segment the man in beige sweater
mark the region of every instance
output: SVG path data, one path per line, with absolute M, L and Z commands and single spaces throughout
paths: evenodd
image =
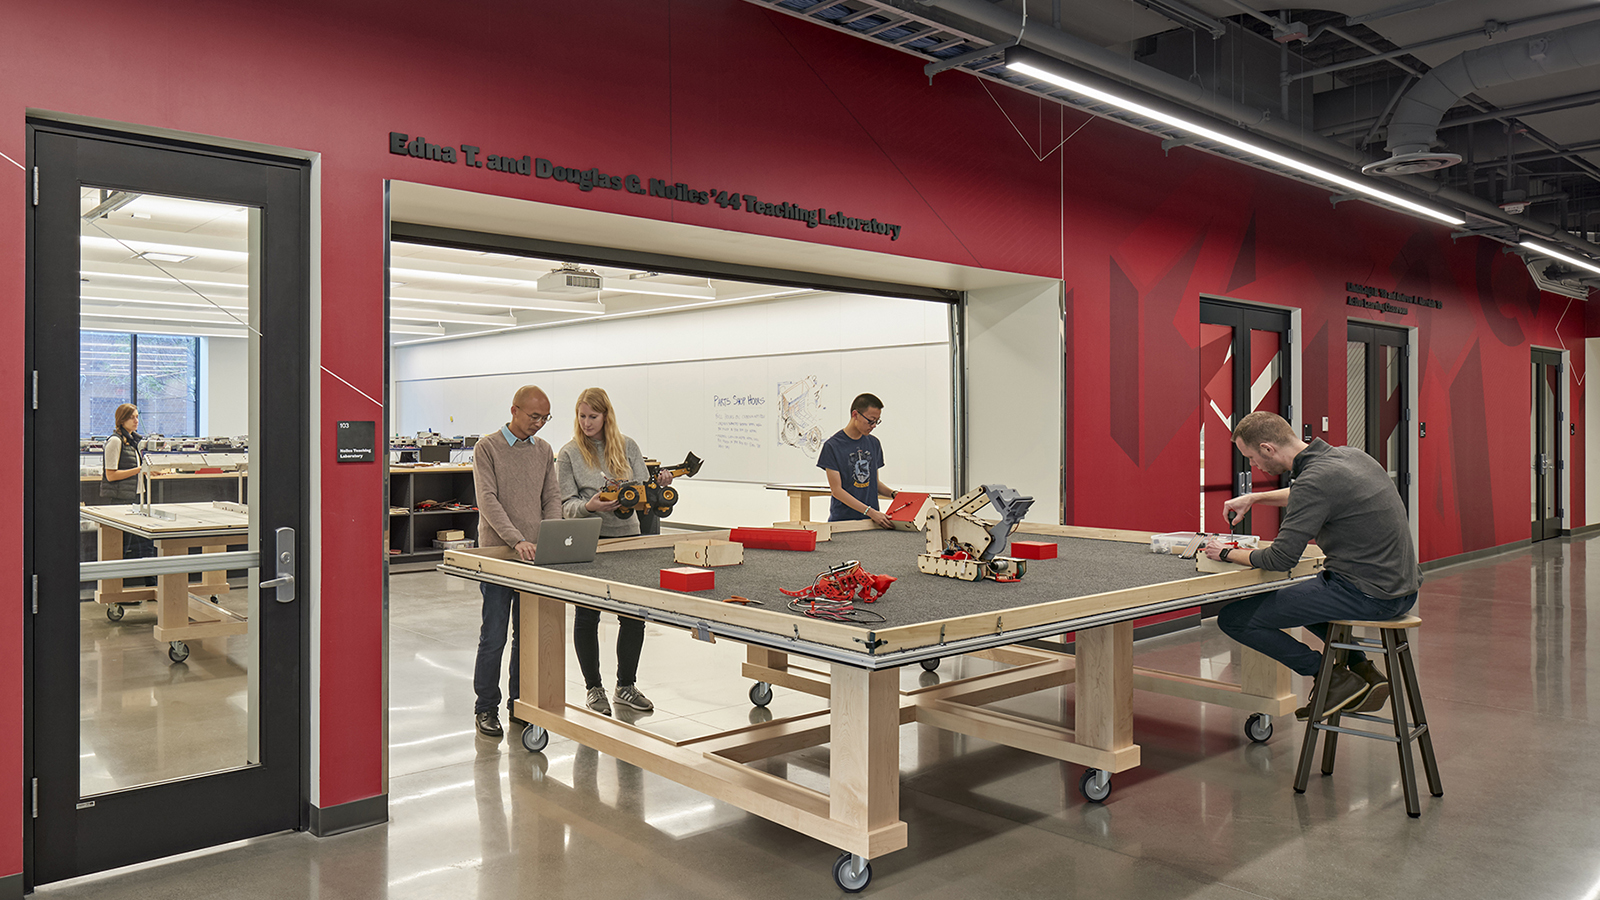
M 475 445 L 473 460 L 476 501 L 479 512 L 478 542 L 480 547 L 511 547 L 522 560 L 533 560 L 540 521 L 563 517 L 553 451 L 547 442 L 534 436 L 550 418 L 550 400 L 538 386 L 526 385 L 514 394 L 510 421 L 499 430 L 482 436 Z M 476 730 L 490 738 L 504 735 L 497 711 L 501 697 L 499 682 L 508 625 L 512 633 L 508 711 L 519 695 L 519 595 L 513 588 L 481 582 L 482 620 L 474 676 Z

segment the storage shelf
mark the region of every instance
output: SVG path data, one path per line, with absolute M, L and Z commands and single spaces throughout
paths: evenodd
M 413 509 L 417 501 L 438 498 L 453 499 L 466 504 L 476 504 L 473 475 L 471 466 L 452 465 L 447 467 L 391 467 L 389 475 L 388 516 L 384 519 L 388 526 L 388 549 L 400 551 L 388 553 L 387 558 L 392 565 L 419 564 L 441 560 L 444 552 L 432 546 L 437 530 L 460 530 L 470 539 L 477 540 L 478 512 L 474 509 Z

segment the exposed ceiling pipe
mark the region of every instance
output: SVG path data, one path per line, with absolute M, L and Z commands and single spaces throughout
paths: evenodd
M 1546 13 L 1509 21 L 1487 20 L 1481 28 L 1465 31 L 1417 42 L 1405 47 L 1366 57 L 1361 57 L 1302 72 L 1292 76 L 1292 80 L 1299 80 L 1362 66 L 1408 54 L 1430 47 L 1462 40 L 1486 37 L 1492 39 L 1524 26 L 1580 15 L 1592 15 L 1592 8 L 1579 7 Z
M 1456 165 L 1462 158 L 1457 154 L 1432 152 L 1443 115 L 1463 97 L 1483 89 L 1545 75 L 1600 64 L 1600 20 L 1581 25 L 1548 32 L 1517 41 L 1469 50 L 1430 70 L 1400 101 L 1388 126 L 1389 159 L 1364 166 L 1367 174 L 1408 174 Z
M 1200 111 L 1333 161 L 1359 168 L 1371 159 L 1358 150 L 1266 115 L 1262 110 L 1246 107 L 1189 81 L 1136 62 L 1117 53 L 1062 31 L 1033 24 L 1021 43 Z M 1552 224 L 1508 216 L 1495 204 L 1470 194 L 1453 190 L 1430 178 L 1399 176 L 1393 181 L 1507 229 L 1536 235 L 1600 259 L 1600 247 Z M 1023 21 L 1020 14 L 982 0 L 913 0 L 919 6 L 937 8 L 1001 36 L 1002 41 L 1017 34 Z
M 1404 13 L 1445 3 L 1450 0 L 1411 0 L 1397 5 L 1362 15 L 1347 17 L 1345 26 L 1353 26 L 1379 20 Z

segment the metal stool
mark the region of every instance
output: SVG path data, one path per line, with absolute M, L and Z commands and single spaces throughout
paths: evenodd
M 1422 619 L 1411 614 L 1391 620 L 1332 620 L 1311 705 L 1294 787 L 1297 794 L 1306 792 L 1318 731 L 1326 732 L 1322 769 L 1323 775 L 1332 775 L 1338 736 L 1344 734 L 1393 742 L 1397 745 L 1407 811 L 1412 818 L 1421 814 L 1411 742 L 1420 743 L 1424 768 L 1432 796 L 1440 797 L 1443 791 L 1408 640 L 1403 637 L 1405 631 L 1420 626 Z M 1371 715 L 1339 711 L 1323 714 L 1333 667 L 1351 650 L 1382 649 L 1391 685 L 1392 719 Z M 1393 735 L 1340 726 L 1341 716 L 1393 726 Z M 1362 626 L 1380 629 L 1382 642 L 1353 636 L 1353 628 Z M 1407 722 L 1408 705 L 1415 728 Z

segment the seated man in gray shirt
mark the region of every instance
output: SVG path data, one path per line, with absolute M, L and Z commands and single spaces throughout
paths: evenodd
M 473 466 L 476 501 L 479 511 L 478 543 L 480 547 L 511 547 L 519 559 L 533 561 L 540 521 L 561 518 L 561 499 L 553 453 L 549 444 L 535 435 L 550 418 L 550 400 L 538 386 L 526 385 L 514 394 L 510 422 L 494 432 L 483 435 L 474 446 Z M 497 713 L 501 697 L 499 682 L 508 626 L 513 633 L 508 705 L 519 697 L 519 592 L 507 586 L 481 582 L 482 618 L 474 676 L 476 729 L 483 735 L 497 738 L 504 733 Z
M 1281 630 L 1303 625 L 1325 640 L 1331 619 L 1389 620 L 1407 612 L 1416 601 L 1421 575 L 1404 505 L 1386 471 L 1371 457 L 1356 447 L 1333 447 L 1318 438 L 1307 444 L 1296 437 L 1289 422 L 1271 412 L 1255 411 L 1244 417 L 1233 431 L 1234 443 L 1251 464 L 1269 474 L 1290 476 L 1290 487 L 1235 497 L 1224 505 L 1230 523 L 1246 513 L 1255 504 L 1288 508 L 1272 546 L 1250 551 L 1224 548 L 1219 540 L 1206 547 L 1208 557 L 1274 571 L 1287 571 L 1297 563 L 1307 543 L 1315 537 L 1326 558 L 1325 568 L 1315 579 L 1231 603 L 1218 616 L 1219 627 L 1231 637 L 1304 675 L 1317 676 L 1322 655 Z M 1331 672 L 1327 710 L 1373 711 L 1381 708 L 1391 694 L 1388 680 L 1358 651 L 1349 651 L 1346 663 Z M 1301 708 L 1296 715 L 1305 719 L 1308 710 Z

